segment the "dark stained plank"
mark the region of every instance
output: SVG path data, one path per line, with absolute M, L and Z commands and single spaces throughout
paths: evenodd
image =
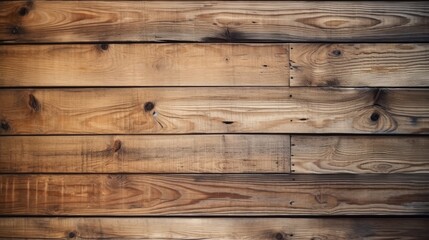
M 291 44 L 290 59 L 291 57 L 291 86 L 336 86 L 359 87 L 365 86 L 378 87 L 429 87 L 429 44 Z
M 135 173 L 284 173 L 290 172 L 290 135 L 247 135 L 160 135 L 140 136 L 134 135 L 110 136 L 38 136 L 0 137 L 0 173 L 116 173 L 120 172 Z
M 6 45 L 0 46 L 0 86 L 98 86 L 289 86 L 289 80 L 288 44 L 139 44 L 73 44 L 71 45 Z
M 2 1 L 0 5 L 0 42 L 6 43 L 27 42 L 81 42 L 104 41 L 139 41 L 152 42 L 175 41 L 210 42 L 276 42 L 280 41 L 305 42 L 423 42 L 429 41 L 429 3 L 422 1 L 377 2 L 371 1 L 343 1 L 319 1 L 207 1 Z
M 0 175 L 0 214 L 11 215 L 79 215 L 83 216 L 96 215 L 122 216 L 133 215 L 226 215 L 307 215 L 311 214 L 322 215 L 376 215 L 380 214 L 399 215 L 422 215 L 429 214 L 429 178 L 426 174 L 404 175 L 313 175 L 242 174 L 236 175 L 226 174 L 170 175 L 114 174 L 30 175 L 23 174 L 17 175 Z
M 356 89 L 267 87 L 253 88 L 249 87 L 235 88 L 131 88 L 109 89 L 100 88 L 92 89 L 0 89 L 0 135 L 37 134 L 126 134 L 155 133 L 160 134 L 181 133 L 370 133 L 427 134 L 429 130 L 429 89 L 370 89 L 360 88 Z
M 11 239 L 16 238 L 37 239 L 42 236 L 51 239 L 63 239 L 67 238 L 78 239 L 201 239 L 247 239 L 270 240 L 295 239 L 397 239 L 422 239 L 429 238 L 429 231 L 427 227 L 429 220 L 425 218 L 360 218 L 356 219 L 350 218 L 138 218 L 134 217 L 126 218 L 40 218 L 30 218 L 9 217 L 0 219 L 0 237 Z
M 298 173 L 326 174 L 347 173 L 363 174 L 364 173 L 429 173 L 429 137 L 409 136 L 303 136 L 292 136 L 291 143 L 291 148 L 292 154 L 291 161 L 292 165 L 291 168 L 293 172 Z

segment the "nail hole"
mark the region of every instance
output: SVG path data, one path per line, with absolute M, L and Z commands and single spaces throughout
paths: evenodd
M 333 55 L 337 57 L 341 55 L 342 53 L 340 50 L 336 49 L 332 51 L 332 55 Z
M 100 46 L 102 50 L 108 50 L 109 46 L 108 44 L 101 44 Z
M 153 102 L 147 102 L 144 104 L 144 108 L 145 112 L 148 112 L 154 109 L 155 106 Z
M 292 205 L 294 204 L 294 201 L 290 201 L 289 204 Z
M 278 233 L 275 235 L 275 239 L 278 240 L 284 240 L 284 237 L 282 233 Z
M 20 33 L 20 29 L 17 27 L 15 26 L 11 28 L 11 33 L 15 35 L 15 34 L 19 34 Z

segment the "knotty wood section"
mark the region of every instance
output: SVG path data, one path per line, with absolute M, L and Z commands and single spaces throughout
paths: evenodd
M 360 218 L 356 219 L 348 218 L 335 219 L 331 218 L 322 219 L 318 218 L 133 218 L 11 218 L 0 218 L 0 237 L 14 238 L 37 239 L 41 236 L 52 239 L 63 239 L 67 238 L 80 239 L 109 239 L 113 238 L 128 239 L 254 239 L 262 240 L 285 239 L 359 239 L 368 238 L 395 239 L 401 237 L 408 239 L 423 239 L 429 237 L 429 231 L 427 227 L 427 219 L 411 218 Z
M 402 1 L 389 3 L 368 1 L 359 2 L 349 1 L 342 2 L 332 1 L 325 2 L 305 1 L 229 1 L 76 1 L 2 1 L 0 5 L 0 42 L 6 43 L 25 42 L 80 42 L 103 41 L 143 41 L 147 42 L 176 41 L 209 42 L 276 42 L 281 41 L 298 42 L 302 41 L 319 42 L 323 41 L 344 42 L 424 42 L 429 40 L 429 31 L 427 24 L 429 17 L 429 5 L 425 2 Z
M 123 136 L 62 136 L 0 137 L 0 173 L 44 173 L 48 172 L 57 173 L 115 173 L 119 172 L 138 173 L 228 173 L 286 173 L 290 171 L 290 135 L 168 135 L 132 136 L 127 135 Z
M 134 86 L 289 86 L 289 57 L 287 44 L 148 44 L 74 44 L 72 45 L 7 45 L 0 46 L 0 86 Z
M 265 87 L 257 88 L 158 88 L 80 89 L 0 89 L 0 135 L 37 134 L 127 134 L 150 133 L 164 134 L 169 133 L 340 133 L 400 133 L 427 134 L 429 127 L 429 93 L 427 89 L 353 89 Z
M 360 87 L 364 86 L 379 87 L 412 87 L 414 86 L 425 87 L 429 86 L 429 44 L 291 44 L 290 56 L 291 60 L 291 86 L 335 86 Z
M 291 162 L 291 168 L 293 173 L 311 173 L 315 174 L 322 173 L 330 174 L 341 173 L 354 173 L 358 174 L 369 173 L 429 173 L 429 138 L 414 136 L 410 137 L 402 136 L 398 137 L 392 136 L 292 136 L 292 140 L 291 149 L 292 153 Z
M 330 215 L 359 214 L 364 215 L 387 214 L 391 215 L 404 214 L 423 215 L 429 213 L 429 181 L 426 175 L 350 175 L 282 175 L 270 174 L 266 175 L 250 174 L 228 175 L 222 174 L 174 175 L 108 174 L 66 175 L 21 175 L 0 175 L 0 214 L 15 215 L 107 215 L 111 216 L 144 215 L 244 215 L 298 215 L 305 214 Z

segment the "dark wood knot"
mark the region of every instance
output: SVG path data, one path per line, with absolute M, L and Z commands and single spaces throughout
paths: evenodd
M 40 104 L 33 94 L 29 94 L 29 101 L 28 103 L 31 108 L 35 111 L 37 112 L 40 111 L 41 107 Z
M 8 122 L 5 120 L 1 120 L 0 125 L 3 130 L 6 131 L 10 130 L 10 126 Z
M 149 112 L 154 109 L 155 105 L 153 102 L 147 102 L 144 104 L 144 108 L 145 112 Z
M 114 152 L 118 152 L 121 148 L 122 146 L 122 142 L 119 140 L 115 140 L 113 146 L 113 150 Z
M 27 7 L 23 7 L 19 9 L 18 14 L 21 16 L 25 16 L 29 13 L 29 9 Z
M 73 231 L 68 233 L 68 238 L 75 238 L 76 237 L 76 233 Z
M 377 112 L 373 112 L 370 117 L 371 121 L 375 122 L 379 120 L 380 116 L 381 115 Z

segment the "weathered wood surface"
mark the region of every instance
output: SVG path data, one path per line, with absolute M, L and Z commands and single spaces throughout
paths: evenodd
M 0 137 L 0 173 L 116 173 L 120 172 L 135 173 L 288 173 L 290 169 L 290 137 L 286 135 L 259 135 L 164 135 L 136 136 L 132 135 L 116 136 L 38 136 Z
M 11 239 L 17 238 L 36 239 L 42 237 L 52 239 L 63 239 L 67 238 L 78 239 L 201 239 L 240 239 L 257 240 L 290 239 L 398 239 L 424 239 L 429 237 L 428 219 L 422 218 L 360 218 L 356 219 L 348 218 L 337 219 L 333 218 L 139 218 L 133 217 L 127 218 L 8 218 L 0 218 L 0 237 Z
M 2 1 L 0 5 L 0 42 L 6 43 L 25 42 L 80 42 L 103 41 L 182 41 L 205 42 L 275 42 L 279 41 L 308 42 L 425 42 L 429 40 L 429 29 L 427 25 L 429 18 L 429 3 L 422 1 L 379 2 L 369 1 L 358 2 L 350 1 L 341 2 L 333 1 L 322 2 L 310 1 L 230 1 L 111 1 Z
M 398 137 L 390 136 L 292 136 L 291 143 L 291 168 L 293 173 L 311 173 L 315 174 L 324 173 L 328 174 L 345 173 L 353 173 L 357 174 L 370 173 L 429 173 L 429 137 L 420 137 L 416 136 L 408 137 L 402 136 Z
M 0 86 L 123 86 L 289 86 L 289 65 L 288 44 L 282 44 L 152 44 L 88 44 L 58 45 L 6 45 L 0 46 Z
M 429 130 L 429 93 L 427 89 L 355 89 L 264 87 L 258 88 L 246 87 L 234 88 L 158 88 L 80 89 L 0 89 L 0 135 L 27 134 L 88 134 L 187 133 L 370 133 L 401 133 L 427 134 Z
M 388 214 L 392 215 L 405 214 L 421 215 L 429 214 L 429 180 L 427 175 L 339 175 L 269 175 L 247 174 L 231 175 L 219 174 L 177 175 L 106 174 L 72 175 L 9 175 L 0 175 L 0 214 L 13 215 L 107 215 L 111 216 L 144 215 L 299 215 L 315 214 L 320 215 L 356 214 L 367 215 Z
M 291 44 L 290 56 L 291 62 L 291 69 L 290 80 L 291 86 L 335 86 L 360 87 L 364 86 L 381 87 L 411 87 L 415 86 L 424 87 L 429 87 L 429 44 Z

